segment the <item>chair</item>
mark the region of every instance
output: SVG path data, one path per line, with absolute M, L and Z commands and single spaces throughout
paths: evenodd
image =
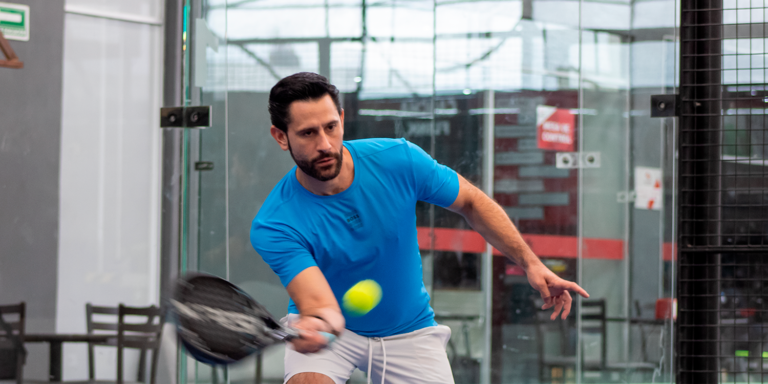
M 583 371 L 597 371 L 601 377 L 606 373 L 607 361 L 607 330 L 606 307 L 605 299 L 599 299 L 595 300 L 582 300 L 580 318 L 581 316 L 581 329 L 582 335 L 597 335 L 599 338 L 599 346 L 600 348 L 598 360 L 586 358 L 585 343 L 582 343 L 582 367 Z
M 157 369 L 158 353 L 161 341 L 164 315 L 162 310 L 156 306 L 142 307 L 129 307 L 121 304 L 117 307 L 111 307 L 95 306 L 88 303 L 86 307 L 88 333 L 103 333 L 107 331 L 115 334 L 115 338 L 103 343 L 89 343 L 88 349 L 89 355 L 89 381 L 67 381 L 66 384 L 101 384 L 114 383 L 121 384 L 136 383 L 123 380 L 124 372 L 124 348 L 141 349 L 137 381 L 143 383 L 145 378 L 146 351 L 152 351 L 150 383 L 155 384 L 155 378 Z M 94 347 L 99 345 L 113 346 L 117 348 L 117 375 L 115 381 L 96 380 L 95 375 L 95 360 Z M 103 321 L 103 316 L 116 316 L 115 323 Z
M 568 321 L 558 320 L 554 321 L 550 320 L 551 310 L 547 311 L 540 309 L 542 302 L 538 297 L 534 297 L 530 302 L 532 305 L 532 310 L 535 315 L 536 342 L 538 351 L 539 373 L 539 381 L 543 383 L 548 381 L 554 383 L 567 381 L 565 373 L 569 368 L 575 368 L 576 362 L 576 357 L 575 352 L 569 346 L 569 335 L 570 327 Z M 559 347 L 554 351 L 547 350 L 546 336 L 549 334 L 554 334 L 560 342 Z
M 607 355 L 607 325 L 606 306 L 605 299 L 599 299 L 595 300 L 582 300 L 582 311 L 581 315 L 582 323 L 582 334 L 592 334 L 598 336 L 600 345 L 599 362 L 589 362 L 585 360 L 582 367 L 584 372 L 597 370 L 602 382 L 607 382 L 607 373 L 616 372 L 624 372 L 629 373 L 639 371 L 652 371 L 656 368 L 655 364 L 641 361 L 613 362 L 608 362 Z M 641 343 L 642 354 L 645 354 L 645 350 L 644 339 Z M 587 355 L 583 352 L 582 356 Z
M 0 305 L 0 381 L 9 380 L 14 380 L 18 384 L 22 384 L 23 372 L 23 367 L 25 363 L 26 355 L 26 350 L 24 346 L 25 322 L 25 302 L 13 305 Z
M 135 348 L 143 351 L 152 350 L 152 356 L 150 376 L 150 383 L 155 384 L 155 380 L 157 369 L 158 353 L 162 337 L 164 315 L 162 310 L 155 306 L 141 308 L 137 307 L 128 307 L 120 304 L 118 311 L 118 316 L 119 320 L 118 327 L 117 350 L 117 384 L 123 384 L 123 348 Z M 143 324 L 139 323 L 130 323 L 125 321 L 127 316 L 146 317 L 147 321 Z M 140 365 L 145 364 L 145 357 L 140 363 Z M 143 382 L 143 377 L 139 377 L 139 382 Z M 157 321 L 155 324 L 155 317 Z
M 653 370 L 653 364 L 639 362 L 609 363 L 607 356 L 607 328 L 606 303 L 604 299 L 582 300 L 580 317 L 582 322 L 581 327 L 582 341 L 585 337 L 594 336 L 598 338 L 597 344 L 599 351 L 597 355 L 588 355 L 584 349 L 586 343 L 582 343 L 582 358 L 581 365 L 582 371 L 586 373 L 593 372 L 600 376 L 600 380 L 607 380 L 606 374 L 611 372 L 648 369 Z M 533 300 L 532 302 L 537 311 L 537 340 L 539 351 L 540 381 L 544 382 L 547 377 L 547 372 L 555 368 L 575 367 L 576 363 L 575 350 L 568 350 L 569 326 L 567 322 L 558 320 L 554 321 L 548 320 L 552 310 L 542 312 Z M 546 333 L 555 333 L 563 341 L 560 345 L 560 350 L 554 353 L 548 353 L 545 349 L 544 337 Z M 551 377 L 548 379 L 553 380 L 558 378 Z
M 87 332 L 90 334 L 95 334 L 109 333 L 117 336 L 117 323 L 118 307 L 95 306 L 90 303 L 86 303 L 86 312 Z M 116 346 L 117 339 L 116 338 L 104 343 L 89 342 L 88 347 L 89 379 L 95 381 L 95 346 L 99 345 Z M 106 315 L 116 316 L 113 322 L 97 321 L 96 317 L 102 318 Z M 144 364 L 140 364 L 142 367 Z
M 108 333 L 117 336 L 118 324 L 117 318 L 118 314 L 118 307 L 98 306 L 87 303 L 86 310 L 87 332 L 90 334 L 101 334 Z M 95 380 L 95 363 L 94 359 L 95 351 L 94 347 L 98 345 L 107 346 L 116 346 L 116 338 L 104 343 L 90 342 L 88 348 L 89 376 L 90 380 Z M 145 377 L 146 371 L 146 364 L 143 363 L 146 361 L 146 350 L 142 348 L 139 360 L 141 362 L 138 367 L 137 380 L 141 381 Z M 112 322 L 98 321 L 103 320 L 107 317 L 114 317 Z M 148 316 L 147 324 L 152 324 L 154 319 Z

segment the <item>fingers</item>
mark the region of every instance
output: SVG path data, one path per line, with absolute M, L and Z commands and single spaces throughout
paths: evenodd
M 554 307 L 553 312 L 550 317 L 551 320 L 556 320 L 559 314 L 561 319 L 565 320 L 570 313 L 572 306 L 573 299 L 568 291 L 565 291 L 561 296 L 553 297 L 551 302 L 543 305 L 541 308 L 545 310 Z
M 542 310 L 553 308 L 552 320 L 556 319 L 559 314 L 565 320 L 572 308 L 572 298 L 569 291 L 573 291 L 585 298 L 590 298 L 589 294 L 584 289 L 574 282 L 564 280 L 556 275 L 541 264 L 541 268 L 535 268 L 528 270 L 528 278 L 533 288 L 539 291 L 544 303 Z
M 533 288 L 539 291 L 542 298 L 546 304 L 552 304 L 547 307 L 548 308 L 555 304 L 551 301 L 555 298 L 560 297 L 566 292 L 573 291 L 585 298 L 590 298 L 589 294 L 584 289 L 574 282 L 564 280 L 555 276 L 554 279 L 546 281 L 542 284 L 532 284 Z
M 582 288 L 577 284 L 573 282 L 564 280 L 559 280 L 561 281 L 556 282 L 549 287 L 550 291 L 553 296 L 558 296 L 567 291 L 573 291 L 586 298 L 589 298 L 589 294 Z
M 564 309 L 562 313 L 561 319 L 565 320 L 570 312 L 570 311 L 572 307 L 572 299 L 568 291 L 566 291 L 564 295 L 565 296 L 565 300 Z
M 542 285 L 538 287 L 539 291 L 540 294 L 541 292 L 541 297 L 544 301 L 544 304 L 546 306 L 541 308 L 543 309 L 547 309 L 551 307 L 555 303 L 552 297 L 549 293 L 549 288 L 546 284 L 542 284 Z
M 577 284 L 573 282 L 569 282 L 567 289 L 575 292 L 585 298 L 589 298 L 589 294 L 582 288 Z
M 307 316 L 303 316 L 299 318 L 301 319 L 290 325 L 299 330 L 300 337 L 290 340 L 295 351 L 302 353 L 312 353 L 317 352 L 328 346 L 329 342 L 328 337 L 324 336 L 321 332 L 327 332 L 329 327 L 328 323 L 315 317 Z
M 329 341 L 327 337 L 315 331 L 305 331 L 300 332 L 300 337 L 290 341 L 295 351 L 302 353 L 315 353 L 327 347 Z
M 562 295 L 556 299 L 555 308 L 550 318 L 552 320 L 558 319 L 557 318 L 559 313 L 562 311 L 564 303 L 562 299 Z

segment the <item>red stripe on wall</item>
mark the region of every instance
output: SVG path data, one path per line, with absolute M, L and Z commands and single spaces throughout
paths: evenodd
M 672 243 L 669 243 L 665 242 L 662 247 L 663 253 L 663 260 L 666 261 L 673 261 L 673 256 L 676 261 L 676 252 L 677 254 L 676 244 Z
M 468 230 L 445 228 L 435 228 L 434 248 L 438 251 L 449 251 L 471 253 L 481 253 L 485 251 L 486 242 L 478 233 L 472 230 Z M 522 234 L 523 238 L 536 255 L 541 257 L 576 258 L 578 254 L 578 238 L 573 236 L 540 235 Z M 585 238 L 583 245 L 583 257 L 593 259 L 606 259 L 619 260 L 623 259 L 623 241 L 614 239 Z M 431 248 L 430 233 L 430 227 L 418 227 L 418 240 L 420 249 L 427 250 Z M 500 252 L 494 248 L 493 255 L 501 256 Z

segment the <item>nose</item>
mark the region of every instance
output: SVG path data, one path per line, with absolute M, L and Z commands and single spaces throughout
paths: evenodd
M 332 148 L 328 135 L 323 131 L 322 130 L 318 136 L 317 150 L 320 152 L 324 153 L 332 150 Z

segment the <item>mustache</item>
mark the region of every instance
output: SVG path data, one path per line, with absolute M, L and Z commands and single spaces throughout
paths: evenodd
M 336 153 L 329 154 L 330 154 L 321 155 L 314 159 L 312 162 L 314 164 L 325 159 L 332 158 L 338 159 L 340 154 Z

